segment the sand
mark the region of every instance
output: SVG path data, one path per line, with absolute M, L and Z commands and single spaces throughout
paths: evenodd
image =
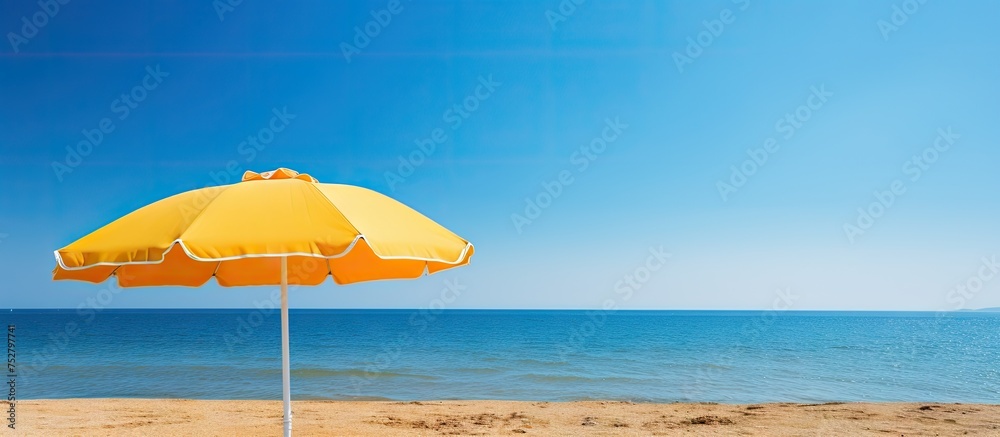
M 602 435 L 765 436 L 948 436 L 953 435 L 1000 436 L 1000 405 L 887 403 L 775 404 L 743 405 L 707 404 L 636 404 L 624 402 L 570 402 L 450 401 L 398 402 L 354 401 L 295 401 L 293 430 L 296 435 L 382 436 L 467 435 L 524 435 L 557 436 Z M 240 401 L 101 399 L 20 401 L 17 405 L 17 430 L 4 429 L 6 435 L 52 436 L 103 435 L 128 436 L 281 435 L 281 401 Z

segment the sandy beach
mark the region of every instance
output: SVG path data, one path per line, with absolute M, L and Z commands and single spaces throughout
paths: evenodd
M 585 402 L 441 401 L 404 402 L 353 401 L 295 401 L 294 432 L 299 435 L 378 436 L 471 435 L 533 435 L 556 436 L 583 435 L 752 435 L 785 436 L 844 435 L 901 436 L 1000 435 L 1000 405 L 893 403 L 880 404 L 864 403 L 728 405 L 720 404 L 645 404 L 593 401 Z M 22 400 L 17 405 L 17 434 L 56 436 L 111 435 L 116 436 L 281 435 L 281 401 L 242 401 L 102 399 Z

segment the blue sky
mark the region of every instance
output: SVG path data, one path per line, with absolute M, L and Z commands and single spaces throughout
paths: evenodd
M 996 223 L 1000 124 L 1000 29 L 994 24 L 1000 5 L 994 2 L 762 2 L 758 1 L 648 2 L 419 2 L 401 1 L 284 4 L 191 2 L 167 6 L 144 2 L 60 3 L 53 15 L 34 2 L 4 2 L 0 22 L 6 44 L 0 45 L 0 255 L 5 280 L 0 307 L 76 307 L 108 286 L 51 281 L 52 251 L 138 207 L 178 192 L 214 184 L 223 172 L 291 167 L 323 181 L 361 185 L 391 195 L 472 241 L 478 250 L 471 266 L 412 281 L 304 288 L 291 293 L 291 307 L 341 308 L 428 307 L 451 279 L 465 288 L 449 308 L 597 308 L 610 299 L 620 309 L 770 309 L 782 293 L 795 309 L 946 309 L 1000 306 L 1000 277 L 993 281 L 989 260 L 1000 252 Z M 108 307 L 250 307 L 269 296 L 270 289 L 222 289 L 213 284 L 199 289 L 169 288 L 131 289 L 115 294 Z M 628 276 L 640 275 L 652 248 L 672 256 L 629 294 L 620 292 Z M 78 162 L 66 150 L 97 136 L 103 119 L 109 131 Z M 442 142 L 422 156 L 415 141 L 431 138 L 437 128 Z M 280 132 L 266 133 L 277 111 L 286 113 Z M 240 142 L 257 135 L 268 141 L 252 152 Z M 400 160 L 416 165 L 399 180 Z M 546 203 L 545 184 L 560 194 Z M 526 198 L 548 205 L 534 212 Z M 859 219 L 859 207 L 878 216 Z

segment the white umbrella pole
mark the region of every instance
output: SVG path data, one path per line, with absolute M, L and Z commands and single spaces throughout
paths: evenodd
M 282 375 L 283 391 L 284 417 L 283 421 L 285 437 L 291 437 L 292 412 L 291 411 L 290 378 L 289 339 L 288 316 L 288 290 L 287 267 L 287 257 L 282 256 L 281 259 L 281 329 L 282 351 Z

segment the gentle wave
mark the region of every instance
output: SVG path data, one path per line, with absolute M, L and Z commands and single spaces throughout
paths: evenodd
M 529 374 L 525 375 L 520 375 L 518 378 L 543 383 L 566 383 L 579 382 L 584 383 L 598 381 L 606 383 L 613 382 L 632 382 L 641 381 L 640 379 L 621 377 L 605 377 L 574 375 L 562 375 L 540 374 Z
M 290 373 L 293 378 L 319 378 L 342 377 L 356 377 L 366 379 L 382 379 L 405 378 L 428 380 L 434 380 L 439 378 L 434 376 L 418 374 L 381 371 L 372 371 L 354 368 L 350 369 L 308 368 L 293 368 Z M 267 376 L 280 375 L 281 369 L 258 369 L 257 373 L 262 376 Z

